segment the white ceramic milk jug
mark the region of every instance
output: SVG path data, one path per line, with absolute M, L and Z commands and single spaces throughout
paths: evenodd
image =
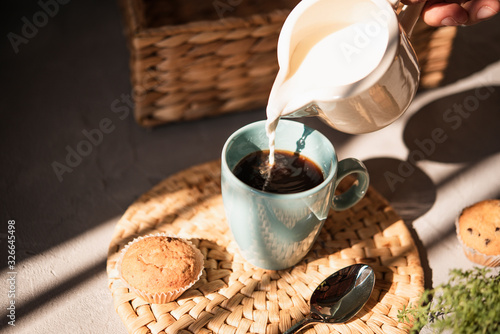
M 318 116 L 332 127 L 346 133 L 356 134 L 370 132 L 383 128 L 397 119 L 409 106 L 418 88 L 420 73 L 417 58 L 408 38 L 420 14 L 423 4 L 404 7 L 398 16 L 395 11 L 400 1 L 376 0 L 303 0 L 293 9 L 283 25 L 278 42 L 278 62 L 280 68 L 272 88 L 267 107 L 268 123 L 276 122 L 281 117 L 298 117 L 312 115 Z

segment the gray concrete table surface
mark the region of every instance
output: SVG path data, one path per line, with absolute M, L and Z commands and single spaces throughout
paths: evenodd
M 129 61 L 118 5 L 113 1 L 59 1 L 44 18 L 40 12 L 49 12 L 40 5 L 51 1 L 6 3 L 2 12 L 2 46 L 0 50 L 0 153 L 0 211 L 1 275 L 0 286 L 1 332 L 6 333 L 125 333 L 126 329 L 116 313 L 107 287 L 106 256 L 115 224 L 130 204 L 159 181 L 191 166 L 217 159 L 226 138 L 236 129 L 253 121 L 266 118 L 263 109 L 189 122 L 177 123 L 146 130 L 135 123 L 132 113 L 119 115 L 113 112 L 112 103 L 130 96 Z M 373 133 L 355 136 L 333 130 L 316 119 L 300 120 L 328 135 L 336 147 L 340 158 L 352 156 L 363 160 L 369 169 L 372 184 L 391 204 L 405 220 L 419 248 L 426 275 L 426 287 L 446 282 L 450 268 L 473 268 L 473 264 L 465 258 L 456 239 L 454 220 L 464 207 L 480 200 L 500 197 L 500 16 L 475 26 L 459 28 L 442 87 L 420 92 L 405 115 L 389 127 Z M 69 151 L 76 149 L 80 145 L 87 155 L 72 161 L 71 169 L 55 172 L 53 165 L 64 164 Z M 15 266 L 9 270 L 7 245 L 9 224 L 15 226 Z M 92 146 L 81 144 L 93 130 L 105 129 L 101 137 L 96 135 Z M 15 300 L 15 326 L 8 325 L 7 308 Z M 38 26 L 30 31 L 26 25 L 35 21 Z

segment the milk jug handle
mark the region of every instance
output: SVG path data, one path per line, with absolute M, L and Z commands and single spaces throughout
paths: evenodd
M 398 16 L 399 21 L 402 28 L 406 33 L 407 36 L 410 37 L 415 26 L 422 12 L 422 10 L 426 2 L 424 1 L 417 4 L 411 5 L 405 5 L 402 9 Z

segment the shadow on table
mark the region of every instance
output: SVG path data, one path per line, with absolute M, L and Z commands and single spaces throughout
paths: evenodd
M 435 202 L 438 189 L 454 181 L 459 175 L 473 170 L 478 162 L 500 152 L 500 140 L 498 136 L 498 127 L 500 123 L 500 115 L 498 108 L 500 101 L 499 87 L 495 86 L 479 87 L 439 98 L 426 104 L 409 118 L 403 133 L 403 140 L 409 152 L 405 161 L 389 157 L 376 158 L 365 161 L 371 177 L 371 184 L 384 196 L 403 219 L 412 234 L 419 250 L 426 277 L 425 276 L 426 287 L 430 287 L 432 276 L 428 261 L 426 248 L 431 248 L 440 240 L 455 233 L 455 225 L 451 222 L 442 236 L 424 247 L 412 226 L 414 221 L 431 209 Z M 419 161 L 429 161 L 447 164 L 459 163 L 464 165 L 435 184 L 432 180 L 418 165 Z
M 487 65 L 495 62 L 499 60 L 498 53 L 500 50 L 500 46 L 497 42 L 500 37 L 500 14 L 493 18 L 475 25 L 464 27 L 458 27 L 456 36 L 453 41 L 453 45 L 447 66 L 444 71 L 444 76 L 443 81 L 439 84 L 442 86 L 447 85 L 482 70 Z
M 500 101 L 499 87 L 493 86 L 481 87 L 444 97 L 434 101 L 425 106 L 410 118 L 404 131 L 403 140 L 409 151 L 408 157 L 409 161 L 417 162 L 421 160 L 426 160 L 445 163 L 473 163 L 496 153 L 500 151 L 500 141 L 498 135 L 498 129 L 500 122 L 500 115 L 498 108 Z
M 387 158 L 376 158 L 364 161 L 370 175 L 371 185 L 385 198 L 404 221 L 410 232 L 415 242 L 419 252 L 424 272 L 425 288 L 432 286 L 432 275 L 427 258 L 427 254 L 426 250 L 413 227 L 413 221 L 426 213 L 433 205 L 436 199 L 436 187 L 428 175 L 424 173 L 421 169 L 413 165 L 408 162 L 393 158 Z

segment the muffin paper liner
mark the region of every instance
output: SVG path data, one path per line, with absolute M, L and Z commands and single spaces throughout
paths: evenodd
M 150 303 L 159 304 L 164 304 L 173 301 L 182 295 L 187 290 L 193 286 L 200 278 L 203 272 L 204 266 L 204 257 L 200 250 L 190 241 L 184 238 L 165 233 L 156 233 L 138 237 L 128 243 L 121 251 L 116 265 L 122 281 L 133 293 Z M 153 237 L 159 237 L 169 237 L 175 239 L 184 241 L 192 247 L 195 253 L 196 259 L 200 264 L 200 269 L 196 278 L 187 286 L 172 291 L 157 293 L 151 293 L 131 286 L 121 275 L 121 266 L 122 260 L 126 252 L 131 245 L 143 239 Z
M 468 246 L 464 243 L 460 236 L 459 229 L 459 222 L 460 214 L 456 219 L 455 223 L 457 238 L 459 242 L 463 249 L 464 253 L 470 261 L 482 265 L 490 267 L 495 267 L 500 266 L 500 255 L 487 255 L 480 252 L 475 249 Z

